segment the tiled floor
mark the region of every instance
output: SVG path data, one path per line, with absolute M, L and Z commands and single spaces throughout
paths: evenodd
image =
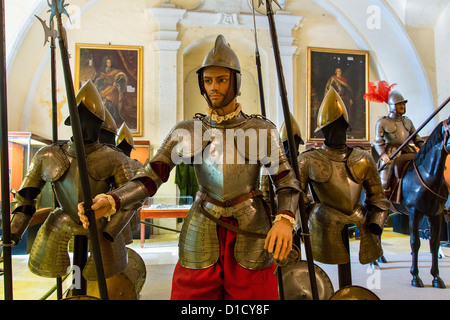
M 428 246 L 428 241 L 423 240 L 420 252 L 420 274 L 426 288 L 415 288 L 410 285 L 411 278 L 409 271 L 411 261 L 409 243 L 409 236 L 393 232 L 388 228 L 383 235 L 382 242 L 385 256 L 389 262 L 385 264 L 380 264 L 380 269 L 374 269 L 367 265 L 361 265 L 358 261 L 359 241 L 352 239 L 350 243 L 352 276 L 353 284 L 371 289 L 381 300 L 408 299 L 412 300 L 421 299 L 450 299 L 450 289 L 436 289 L 431 287 L 431 276 L 429 272 L 431 261 Z M 178 258 L 177 240 L 178 234 L 170 234 L 157 237 L 146 241 L 142 249 L 138 240 L 129 246 L 141 255 L 145 263 L 147 272 L 146 281 L 139 297 L 140 300 L 166 300 L 170 298 L 171 280 L 173 270 Z M 14 255 L 13 260 L 13 300 L 37 300 L 44 296 L 56 283 L 55 279 L 49 279 L 35 276 L 27 268 L 28 255 Z M 441 252 L 443 256 L 439 261 L 441 277 L 450 285 L 450 248 L 441 247 Z M 335 290 L 339 290 L 337 282 L 337 267 L 333 265 L 318 264 L 326 273 L 333 284 Z M 3 280 L 3 275 L 0 279 L 0 299 L 4 299 Z M 62 290 L 66 290 L 70 283 L 70 276 L 64 283 Z M 47 297 L 51 300 L 56 300 L 56 292 Z

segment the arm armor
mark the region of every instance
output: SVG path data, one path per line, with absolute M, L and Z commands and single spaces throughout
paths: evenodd
M 279 165 L 279 173 L 281 173 L 288 170 L 288 173 L 282 178 L 277 181 L 275 176 L 274 183 L 277 196 L 278 211 L 284 211 L 286 210 L 295 213 L 298 208 L 300 187 L 297 179 L 288 162 L 287 161 Z
M 375 235 L 381 235 L 385 223 L 388 217 L 388 210 L 390 207 L 390 202 L 386 197 L 383 189 L 381 185 L 381 181 L 377 171 L 375 163 L 372 157 L 368 155 L 367 160 L 368 171 L 367 172 L 363 184 L 366 194 L 365 206 L 368 213 L 366 225 L 368 230 Z
M 385 152 L 386 152 L 386 141 L 384 135 L 385 135 L 384 128 L 384 122 L 386 121 L 384 117 L 383 118 L 377 121 L 375 129 L 375 135 L 376 137 L 372 144 L 374 148 L 377 152 L 380 155 Z

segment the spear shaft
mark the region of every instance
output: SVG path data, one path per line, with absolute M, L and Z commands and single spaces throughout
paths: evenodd
M 296 156 L 295 147 L 295 143 L 290 115 L 289 105 L 287 97 L 287 94 L 280 53 L 276 28 L 274 19 L 274 15 L 271 4 L 272 0 L 266 0 L 266 7 L 270 30 L 278 78 L 281 99 L 285 125 L 288 138 L 288 143 L 290 152 L 291 164 L 298 180 L 300 178 L 298 162 Z M 317 283 L 315 273 L 315 268 L 312 253 L 311 243 L 305 205 L 303 201 L 303 197 L 300 196 L 299 203 L 300 220 L 302 225 L 303 237 L 311 287 L 312 296 L 314 300 L 318 300 L 318 294 Z
M 58 3 L 55 4 L 57 22 L 59 37 L 59 44 L 65 82 L 70 117 L 75 147 L 80 179 L 80 183 L 82 187 L 83 198 L 85 209 L 85 214 L 88 218 L 89 222 L 89 231 L 91 246 L 91 251 L 93 255 L 100 297 L 103 301 L 108 299 L 108 295 L 105 276 L 96 223 L 95 214 L 91 208 L 93 203 L 92 198 L 83 139 L 80 121 L 76 103 L 76 99 L 69 60 L 69 55 L 65 44 L 66 36 L 61 17 L 62 12 L 58 11 Z
M 3 237 L 2 235 L 3 251 L 4 281 L 4 288 L 5 300 L 13 300 L 12 265 L 12 257 L 10 224 L 10 190 L 9 171 L 8 136 L 7 105 L 7 87 L 6 70 L 5 37 L 5 13 L 4 0 L 0 0 L 0 26 L 1 30 L 0 57 L 0 109 L 1 142 L 1 190 L 2 226 Z
M 266 113 L 264 93 L 261 65 L 260 55 L 258 46 L 257 33 L 254 4 L 252 0 L 252 11 L 254 27 L 255 45 L 255 57 L 258 77 L 258 81 L 260 101 L 261 114 L 266 118 Z M 273 213 L 277 212 L 275 201 L 275 192 L 273 188 L 273 184 L 272 177 L 268 175 L 269 202 L 271 211 Z M 280 300 L 285 300 L 282 272 L 281 267 L 277 267 L 277 280 L 280 298 Z

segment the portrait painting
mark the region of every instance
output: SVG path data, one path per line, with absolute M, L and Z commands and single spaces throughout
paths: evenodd
M 101 96 L 105 107 L 110 113 L 114 119 L 118 128 L 125 122 L 134 136 L 142 136 L 142 72 L 143 68 L 142 63 L 142 47 L 132 46 L 103 45 L 87 44 L 76 44 L 75 71 L 75 81 L 74 85 L 76 92 L 89 80 L 93 81 Z
M 323 136 L 319 129 L 316 133 L 317 123 L 317 115 L 325 94 L 333 87 L 342 99 L 346 107 L 350 126 L 347 136 L 347 141 L 368 142 L 368 132 L 369 114 L 368 103 L 363 97 L 366 92 L 368 81 L 368 69 L 369 57 L 367 51 L 317 48 L 308 48 L 307 67 L 307 120 L 308 125 L 307 138 L 308 141 L 319 141 L 323 140 Z

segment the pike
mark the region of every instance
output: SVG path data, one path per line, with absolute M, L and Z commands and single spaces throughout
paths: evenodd
M 57 95 L 56 86 L 57 88 L 56 79 L 56 53 L 55 55 L 56 47 L 55 40 L 58 35 L 57 31 L 54 28 L 54 24 L 52 19 L 50 22 L 50 26 L 47 26 L 46 21 L 42 20 L 40 17 L 35 15 L 35 17 L 39 20 L 43 27 L 45 36 L 44 47 L 50 41 L 51 63 L 51 84 L 52 106 L 52 141 L 54 145 L 58 143 L 57 118 Z
M 281 59 L 275 22 L 273 10 L 271 5 L 272 1 L 276 3 L 281 10 L 281 7 L 276 0 L 266 0 L 266 9 L 270 30 L 278 78 L 279 87 L 286 129 L 288 140 L 288 145 L 290 150 L 295 150 L 295 144 L 287 96 L 286 88 Z M 303 197 L 299 197 L 299 208 L 305 251 L 307 262 L 312 295 L 314 300 L 319 300 L 316 277 L 315 274 L 315 267 L 312 254 L 311 242 L 305 205 L 303 201 Z M 290 152 L 291 165 L 299 181 L 300 176 L 298 163 L 295 152 Z M 259 0 L 258 7 L 263 4 L 263 0 Z
M 5 300 L 13 300 L 12 263 L 12 251 L 11 247 L 15 244 L 11 244 L 10 213 L 10 189 L 9 172 L 8 137 L 7 96 L 6 62 L 5 37 L 5 9 L 4 0 L 0 0 L 0 30 L 1 34 L 0 51 L 0 123 L 1 137 L 0 142 L 1 146 L 1 200 L 1 206 L 3 214 L 2 220 L 2 230 L 3 234 L 2 238 L 3 254 L 4 278 L 4 294 Z
M 96 223 L 95 214 L 91 208 L 92 204 L 92 199 L 85 153 L 80 121 L 76 103 L 76 99 L 69 60 L 69 55 L 67 47 L 67 37 L 66 32 L 62 24 L 62 14 L 65 14 L 70 20 L 70 18 L 65 8 L 69 5 L 64 3 L 66 0 L 52 0 L 52 4 L 47 0 L 51 12 L 50 21 L 56 16 L 59 39 L 59 43 L 67 96 L 70 117 L 74 143 L 75 144 L 76 154 L 80 179 L 80 183 L 82 187 L 83 199 L 85 206 L 85 214 L 89 221 L 89 233 L 91 244 L 91 249 L 94 260 L 100 298 L 103 300 L 108 300 L 108 295 L 105 276 Z M 87 253 L 87 245 L 84 245 L 85 249 Z
M 410 135 L 400 147 L 390 156 L 390 160 L 393 160 L 408 143 L 426 126 L 437 114 L 438 113 L 450 102 L 450 95 L 432 114 L 428 117 L 414 133 Z M 378 169 L 378 173 L 379 172 L 385 168 L 386 164 L 387 163 L 383 163 L 383 165 Z
M 58 35 L 57 31 L 54 28 L 54 24 L 52 19 L 50 22 L 50 26 L 47 26 L 46 21 L 42 20 L 39 16 L 35 15 L 35 16 L 41 23 L 44 30 L 44 34 L 45 38 L 44 43 L 44 47 L 50 41 L 51 67 L 51 86 L 52 108 L 51 117 L 52 115 L 52 142 L 54 145 L 58 144 L 58 136 L 57 113 L 57 99 L 56 66 L 56 47 L 55 40 Z M 36 212 L 33 216 L 33 220 L 29 223 L 36 223 L 39 221 L 43 222 L 49 215 L 50 211 L 44 210 L 46 211 Z M 62 285 L 62 278 L 58 276 L 57 281 L 57 299 L 59 300 L 63 298 Z M 53 196 L 52 209 L 58 207 L 56 196 Z
M 259 92 L 260 100 L 261 114 L 266 118 L 266 113 L 264 93 L 262 76 L 260 55 L 259 50 L 258 44 L 256 23 L 255 16 L 254 2 L 252 0 L 252 12 L 254 28 L 255 44 L 255 56 L 258 78 Z M 277 212 L 274 193 L 272 177 L 269 175 L 268 179 L 269 189 L 269 200 L 271 212 Z M 279 266 L 277 269 L 277 280 L 280 298 L 280 300 L 285 300 L 283 282 L 281 269 Z

